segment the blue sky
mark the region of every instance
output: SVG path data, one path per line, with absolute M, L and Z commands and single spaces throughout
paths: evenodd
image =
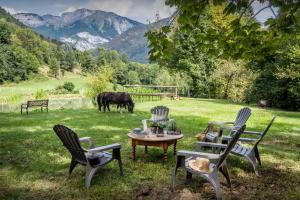
M 64 12 L 69 11 L 73 11 L 80 8 L 85 8 L 113 12 L 122 16 L 145 23 L 149 20 L 154 22 L 156 13 L 159 13 L 160 18 L 168 17 L 174 12 L 175 8 L 171 8 L 165 5 L 164 0 L 0 0 L 0 6 L 4 7 L 12 13 L 21 12 L 29 12 L 38 14 L 42 15 L 47 14 L 59 15 Z M 266 9 L 257 16 L 258 21 L 263 22 L 268 18 L 273 16 L 270 10 Z M 257 11 L 264 6 L 256 1 L 253 6 L 255 11 Z

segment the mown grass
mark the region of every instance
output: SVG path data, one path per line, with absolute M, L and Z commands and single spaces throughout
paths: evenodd
M 243 105 L 230 103 L 226 101 L 198 99 L 185 99 L 178 101 L 165 100 L 157 102 L 149 102 L 137 103 L 135 113 L 131 114 L 125 112 L 121 114 L 115 110 L 110 113 L 99 113 L 96 108 L 52 110 L 48 113 L 32 112 L 27 116 L 18 113 L 0 114 L 0 199 L 136 199 L 171 199 L 180 197 L 184 188 L 189 189 L 196 199 L 214 199 L 214 194 L 210 185 L 203 180 L 196 177 L 186 184 L 183 172 L 179 174 L 175 193 L 171 192 L 169 187 L 172 167 L 175 161 L 171 148 L 169 150 L 169 159 L 166 164 L 162 166 L 162 150 L 158 148 L 149 148 L 148 154 L 144 154 L 144 148 L 138 147 L 137 151 L 137 161 L 131 161 L 131 142 L 126 135 L 132 128 L 142 127 L 141 120 L 150 116 L 149 109 L 156 105 L 167 105 L 170 109 L 170 113 L 184 133 L 184 138 L 178 142 L 178 149 L 192 150 L 195 145 L 195 134 L 205 129 L 208 121 L 232 121 L 235 117 L 236 113 Z M 261 153 L 262 165 L 259 178 L 255 176 L 249 163 L 240 157 L 230 156 L 228 163 L 233 186 L 231 190 L 222 184 L 223 199 L 300 199 L 300 129 L 299 125 L 300 113 L 275 110 L 268 110 L 252 107 L 253 113 L 247 124 L 249 130 L 262 130 L 271 119 L 274 114 L 278 116 L 268 135 L 259 147 Z M 103 145 L 117 142 L 122 144 L 122 156 L 124 164 L 125 173 L 123 177 L 119 176 L 117 162 L 113 162 L 97 173 L 92 182 L 92 186 L 88 190 L 84 186 L 84 168 L 80 166 L 75 169 L 70 179 L 66 178 L 68 168 L 70 160 L 70 156 L 51 128 L 56 124 L 63 124 L 75 130 L 79 136 L 91 136 L 97 145 Z
M 1 97 L 9 97 L 18 95 L 19 96 L 27 96 L 31 94 L 33 94 L 38 90 L 50 90 L 55 88 L 60 85 L 61 85 L 65 82 L 70 82 L 74 83 L 75 87 L 75 89 L 80 91 L 85 89 L 85 81 L 84 77 L 70 73 L 66 73 L 66 75 L 62 78 L 58 80 L 59 79 L 49 78 L 45 78 L 45 80 L 34 80 L 24 81 L 20 83 L 17 84 L 13 83 L 5 85 L 0 87 L 0 91 Z

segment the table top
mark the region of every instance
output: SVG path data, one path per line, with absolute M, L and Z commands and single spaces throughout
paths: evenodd
M 151 133 L 146 135 L 140 134 L 136 134 L 131 132 L 127 134 L 128 136 L 129 137 L 136 140 L 145 141 L 156 142 L 165 141 L 169 141 L 181 139 L 183 136 L 183 134 L 177 135 L 164 135 L 163 137 L 159 137 L 155 134 L 151 134 Z

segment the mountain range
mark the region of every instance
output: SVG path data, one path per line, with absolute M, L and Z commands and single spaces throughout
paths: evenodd
M 158 24 L 167 23 L 167 19 L 162 20 L 161 23 L 156 23 L 147 25 L 121 16 L 114 13 L 97 10 L 81 9 L 75 10 L 77 11 L 64 13 L 60 16 L 48 15 L 41 16 L 33 13 L 19 13 L 14 15 L 14 17 L 27 26 L 30 27 L 38 33 L 45 37 L 58 40 L 62 42 L 69 43 L 77 49 L 82 51 L 86 50 L 95 49 L 99 47 L 104 47 L 110 50 L 116 50 L 127 55 L 129 59 L 144 63 L 146 63 L 148 55 L 147 41 L 144 36 L 150 26 L 158 26 Z

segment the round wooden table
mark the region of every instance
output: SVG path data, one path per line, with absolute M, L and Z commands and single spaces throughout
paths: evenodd
M 130 132 L 132 133 L 128 133 L 128 137 L 132 139 L 132 149 L 133 147 L 132 153 L 132 157 L 134 161 L 136 158 L 136 146 L 139 145 L 145 146 L 145 152 L 146 154 L 148 150 L 148 146 L 151 146 L 162 147 L 164 152 L 163 161 L 164 163 L 167 159 L 167 151 L 169 146 L 173 144 L 174 146 L 174 155 L 176 155 L 176 148 L 177 140 L 182 138 L 183 136 L 183 134 L 177 135 L 166 135 L 163 137 L 157 137 L 157 135 L 155 134 L 141 135 L 143 134 L 137 134 Z

